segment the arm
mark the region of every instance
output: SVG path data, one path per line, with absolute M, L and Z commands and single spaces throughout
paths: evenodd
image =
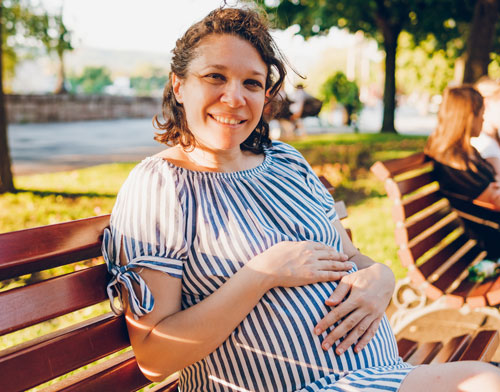
M 492 204 L 496 209 L 500 208 L 500 182 L 493 182 L 489 184 L 489 185 L 477 198 L 476 200 Z
M 346 275 L 351 266 L 345 262 L 348 256 L 338 253 L 326 245 L 312 242 L 280 242 L 252 259 L 213 293 L 197 304 L 185 310 L 181 310 L 181 280 L 157 271 L 145 269 L 140 273 L 156 299 L 154 309 L 148 314 L 136 321 L 127 305 L 126 318 L 131 342 L 139 365 L 144 374 L 153 381 L 159 381 L 176 371 L 205 357 L 217 348 L 232 332 L 255 306 L 269 289 L 278 286 L 298 286 L 316 282 L 336 280 Z
M 383 264 L 375 262 L 368 257 L 362 254 L 354 247 L 341 223 L 337 220 L 334 225 L 341 237 L 344 251 L 352 262 L 356 264 L 359 270 L 342 278 L 338 286 L 330 298 L 326 301 L 326 305 L 334 307 L 319 323 L 313 331 L 318 335 L 343 318 L 343 321 L 323 340 L 323 349 L 328 350 L 335 341 L 344 336 L 346 337 L 336 350 L 337 354 L 341 355 L 348 347 L 357 342 L 355 352 L 361 351 L 371 339 L 377 330 L 380 322 L 388 305 L 395 286 L 395 278 L 390 268 Z

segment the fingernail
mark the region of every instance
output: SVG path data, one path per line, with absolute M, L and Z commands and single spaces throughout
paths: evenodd
M 324 350 L 328 350 L 331 346 L 328 342 L 324 342 L 323 344 L 323 348 Z
M 342 348 L 338 348 L 337 350 L 337 354 L 340 355 L 342 355 L 344 351 L 344 349 Z
M 314 331 L 314 332 L 316 335 L 320 335 L 322 332 L 320 328 L 316 328 Z

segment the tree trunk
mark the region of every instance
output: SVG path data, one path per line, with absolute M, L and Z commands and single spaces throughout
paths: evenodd
M 397 133 L 394 125 L 396 104 L 396 84 L 395 77 L 396 61 L 397 39 L 400 33 L 396 33 L 394 38 L 390 40 L 385 40 L 384 44 L 386 56 L 385 61 L 385 77 L 383 101 L 384 106 L 383 117 L 381 132 L 384 133 Z
M 7 128 L 7 118 L 5 106 L 5 101 L 3 91 L 3 68 L 2 57 L 3 53 L 1 45 L 2 45 L 2 28 L 1 24 L 2 16 L 3 6 L 0 0 L 0 193 L 15 191 L 14 190 L 13 178 L 11 170 L 11 163 L 8 145 Z
M 56 86 L 54 92 L 56 94 L 63 94 L 67 93 L 67 91 L 65 85 L 65 75 L 64 60 L 63 55 L 64 57 L 64 53 L 58 53 L 59 64 L 58 65 L 57 81 Z
M 398 24 L 391 23 L 387 7 L 386 2 L 378 1 L 375 19 L 377 25 L 382 34 L 384 42 L 383 43 L 386 55 L 385 60 L 385 76 L 383 102 L 383 117 L 381 133 L 397 133 L 394 123 L 396 104 L 396 83 L 395 76 L 397 43 L 401 28 Z
M 474 15 L 469 36 L 467 43 L 466 57 L 463 82 L 466 83 L 475 83 L 480 77 L 488 74 L 488 66 L 490 62 L 490 53 L 492 49 L 498 17 L 499 0 L 477 0 L 474 11 Z

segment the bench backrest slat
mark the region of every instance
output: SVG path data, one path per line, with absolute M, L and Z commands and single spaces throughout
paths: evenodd
M 108 298 L 105 289 L 108 278 L 106 266 L 102 264 L 23 287 L 13 289 L 0 294 L 0 334 L 8 333 L 100 302 Z
M 431 276 L 440 266 L 448 260 L 467 243 L 468 239 L 464 236 L 460 236 L 454 240 L 441 249 L 422 264 L 419 267 L 420 272 L 427 278 Z
M 404 196 L 409 194 L 433 182 L 432 172 L 425 172 L 412 178 L 407 179 L 397 182 L 400 194 Z
M 490 361 L 494 354 L 498 345 L 499 341 L 499 331 L 495 330 L 483 330 L 478 333 L 473 340 L 466 350 L 460 358 L 461 361 L 470 360 L 475 360 Z
M 404 361 L 405 361 L 416 351 L 418 347 L 418 343 L 414 341 L 404 338 L 400 338 L 397 342 L 398 350 L 399 354 L 403 360 Z
M 7 378 L 2 380 L 2 391 L 15 391 L 24 390 L 40 384 L 67 373 L 127 347 L 130 345 L 125 322 L 123 316 L 118 317 L 110 314 L 106 317 L 99 317 L 97 321 L 93 319 L 81 324 L 75 329 L 64 330 L 60 334 L 54 333 L 49 339 L 41 340 L 17 350 L 7 350 L 7 355 L 0 356 L 0 374 L 9 374 Z
M 103 363 L 95 365 L 81 372 L 71 375 L 67 378 L 57 383 L 56 386 L 49 386 L 40 392 L 90 392 L 113 391 L 136 391 L 152 383 L 145 378 L 138 366 L 132 351 L 127 351 L 114 358 L 112 358 Z
M 407 224 L 405 228 L 401 228 L 400 230 L 405 232 L 408 234 L 406 236 L 400 235 L 397 237 L 402 239 L 403 241 L 399 242 L 398 245 L 409 242 L 429 228 L 433 226 L 449 215 L 451 212 L 450 207 L 446 206 L 436 211 L 422 219 L 416 221 L 410 224 Z
M 429 364 L 438 353 L 443 346 L 442 342 L 426 342 L 428 343 L 423 343 L 419 345 L 418 349 L 407 359 L 407 362 L 414 365 L 423 364 Z
M 67 264 L 69 259 L 74 262 L 96 257 L 101 254 L 101 238 L 104 228 L 109 225 L 109 214 L 97 217 L 89 218 L 58 224 L 6 233 L 0 236 L 0 280 L 7 279 Z
M 453 361 L 457 361 L 464 352 L 469 344 L 471 343 L 472 338 L 470 334 L 465 334 L 453 338 L 445 344 L 443 348 L 439 352 L 430 363 L 444 363 Z
M 411 169 L 422 167 L 428 160 L 424 153 L 417 153 L 404 158 L 400 158 L 388 160 L 383 162 L 377 162 L 372 166 L 371 170 L 377 177 L 383 181 L 388 178 L 393 177 L 401 173 L 403 173 Z
M 471 263 L 477 259 L 481 252 L 481 250 L 476 246 L 474 246 L 462 257 L 454 263 L 444 272 L 441 275 L 433 284 L 436 287 L 443 291 L 449 288 L 451 285 L 462 273 Z
M 411 252 L 415 261 L 417 260 L 424 254 L 429 250 L 441 243 L 442 239 L 444 238 L 460 227 L 460 222 L 453 220 L 447 224 L 433 231 L 431 231 L 425 236 L 417 243 L 410 247 Z
M 419 194 L 414 197 L 404 200 L 400 203 L 393 205 L 393 218 L 395 222 L 404 221 L 408 218 L 422 211 L 426 207 L 438 202 L 438 201 L 442 200 L 442 196 L 438 191 L 428 192 Z

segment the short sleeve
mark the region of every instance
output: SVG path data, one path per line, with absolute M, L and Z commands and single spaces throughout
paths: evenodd
M 103 255 L 112 278 L 108 285 L 107 290 L 113 311 L 118 314 L 121 310 L 114 307 L 114 297 L 121 299 L 120 283 L 127 289 L 131 310 L 135 317 L 143 316 L 154 308 L 154 299 L 151 292 L 138 272 L 143 268 L 148 268 L 166 273 L 174 278 L 182 278 L 183 264 L 187 257 L 187 247 L 184 235 L 185 231 L 182 210 L 177 196 L 174 177 L 167 165 L 161 165 L 158 160 L 149 158 L 132 170 L 119 193 L 111 215 L 110 228 L 105 231 L 103 241 Z M 140 288 L 140 300 L 136 295 L 132 285 L 134 281 Z M 122 252 L 126 255 L 127 264 L 122 266 L 119 258 Z
M 480 155 L 483 159 L 494 158 L 500 158 L 500 147 L 496 140 L 492 138 L 487 135 L 482 133 L 479 137 L 471 138 L 471 143 L 474 148 L 478 151 Z

